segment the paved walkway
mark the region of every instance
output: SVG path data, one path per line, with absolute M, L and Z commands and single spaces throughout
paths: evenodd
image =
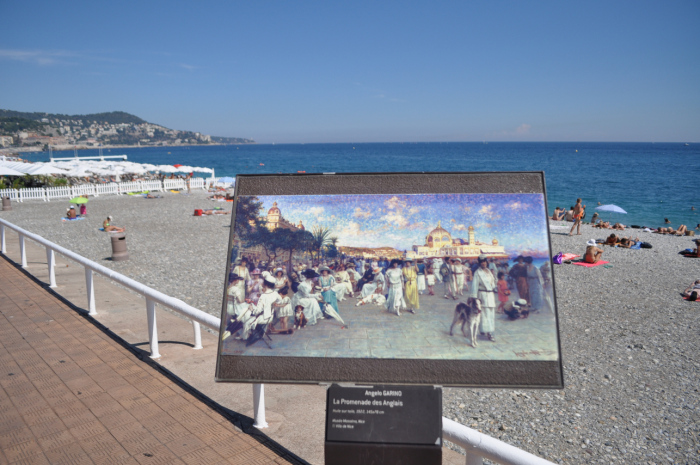
M 224 416 L 145 362 L 86 317 L 76 312 L 0 255 L 0 394 L 0 463 L 16 464 L 109 463 L 119 464 L 224 463 L 254 464 L 271 463 L 302 463 L 290 453 L 265 437 L 256 437 L 243 433 Z

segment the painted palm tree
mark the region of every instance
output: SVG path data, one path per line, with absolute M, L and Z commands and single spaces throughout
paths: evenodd
M 312 228 L 313 244 L 313 249 L 317 254 L 317 258 L 320 258 L 323 249 L 326 245 L 331 243 L 331 238 L 330 236 L 331 232 L 330 228 L 317 226 Z

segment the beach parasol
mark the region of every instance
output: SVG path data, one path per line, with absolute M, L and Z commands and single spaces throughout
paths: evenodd
M 613 204 L 605 204 L 607 205 L 602 205 L 595 208 L 597 210 L 604 212 L 623 214 L 628 214 L 625 210 L 620 207 Z
M 618 206 L 611 204 L 605 204 L 607 205 L 602 205 L 595 208 L 597 210 L 607 212 L 618 213 L 627 214 L 627 212 L 623 209 Z
M 235 182 L 235 178 L 231 177 L 222 177 L 217 180 L 218 183 L 229 184 L 231 184 Z
M 70 203 L 79 204 L 83 204 L 88 203 L 88 198 L 82 197 L 75 197 L 75 198 L 69 200 Z

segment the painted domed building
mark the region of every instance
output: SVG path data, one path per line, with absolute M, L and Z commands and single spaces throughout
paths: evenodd
M 468 239 L 458 238 L 453 237 L 447 230 L 442 227 L 440 221 L 438 221 L 437 227 L 428 233 L 424 245 L 413 245 L 412 250 L 406 252 L 406 258 L 416 259 L 423 258 L 451 256 L 463 258 L 475 258 L 482 254 L 495 258 L 506 258 L 508 257 L 503 246 L 499 245 L 499 241 L 494 237 L 490 243 L 478 241 L 475 236 L 475 231 L 473 226 L 469 226 L 468 231 Z
M 284 228 L 294 230 L 300 229 L 303 230 L 304 228 L 300 220 L 298 225 L 294 224 L 283 217 L 278 206 L 277 207 L 277 202 L 273 202 L 273 206 L 268 210 L 265 220 L 266 227 L 271 231 L 272 231 L 278 228 Z

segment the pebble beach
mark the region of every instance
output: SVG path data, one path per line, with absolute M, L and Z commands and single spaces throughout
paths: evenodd
M 694 464 L 700 462 L 700 358 L 698 322 L 700 303 L 684 301 L 679 293 L 700 277 L 700 259 L 683 257 L 677 252 L 693 246 L 691 237 L 666 236 L 628 229 L 620 234 L 650 242 L 654 248 L 637 250 L 605 247 L 602 259 L 610 262 L 611 267 L 587 268 L 570 264 L 553 265 L 565 383 L 565 390 L 469 389 L 444 388 L 443 415 L 556 463 Z M 12 203 L 13 211 L 0 213 L 4 219 L 105 266 L 211 314 L 219 316 L 225 276 L 226 257 L 231 215 L 192 216 L 195 209 L 220 207 L 230 211 L 232 203 L 210 201 L 206 192 L 197 189 L 190 194 L 161 193 L 161 199 L 146 199 L 141 196 L 103 196 L 89 199 L 87 219 L 62 223 L 68 201 Z M 551 223 L 552 252 L 583 254 L 588 239 L 604 239 L 610 232 L 583 225 L 581 236 L 569 236 L 566 223 Z M 112 262 L 110 235 L 99 230 L 108 214 L 115 226 L 126 227 L 128 261 Z

